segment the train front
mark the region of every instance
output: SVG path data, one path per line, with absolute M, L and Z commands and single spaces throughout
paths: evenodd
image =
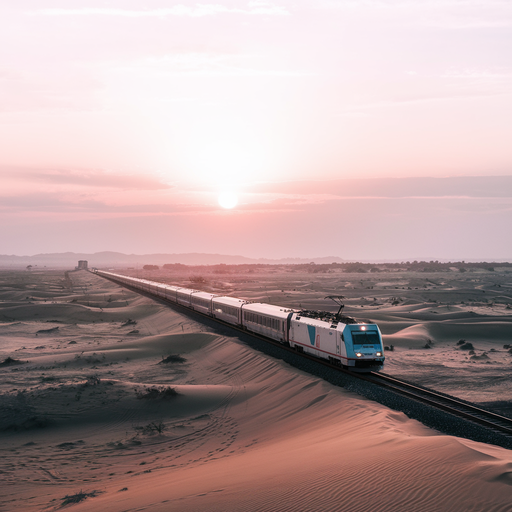
M 349 369 L 355 371 L 377 371 L 383 368 L 385 358 L 381 334 L 377 325 L 373 324 L 352 324 L 345 325 L 342 334 L 342 338 L 344 342 L 347 356 Z

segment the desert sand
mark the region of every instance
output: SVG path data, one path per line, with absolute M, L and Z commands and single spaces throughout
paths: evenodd
M 398 412 L 337 387 L 245 345 L 233 332 L 208 324 L 89 273 L 49 271 L 0 271 L 0 362 L 1 510 L 17 510 L 194 511 L 506 511 L 511 510 L 512 451 L 436 432 Z M 385 371 L 473 401 L 495 405 L 506 412 L 510 403 L 510 374 L 512 355 L 502 345 L 512 343 L 511 274 L 499 271 L 462 274 L 302 274 L 285 270 L 275 273 L 191 275 L 189 271 L 148 273 L 149 278 L 288 306 L 335 309 L 324 296 L 336 293 L 347 296 L 346 314 L 378 322 L 389 347 Z M 456 344 L 462 339 L 473 345 L 473 354 Z

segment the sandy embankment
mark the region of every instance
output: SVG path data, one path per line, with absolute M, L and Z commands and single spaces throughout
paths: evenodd
M 221 332 L 206 332 L 206 328 L 172 310 L 86 273 L 71 274 L 75 290 L 61 290 L 58 275 L 31 277 L 3 292 L 0 314 L 0 361 L 9 356 L 29 363 L 0 366 L 1 383 L 2 495 L 0 506 L 7 510 L 58 510 L 66 497 L 82 491 L 91 496 L 72 506 L 74 510 L 224 511 L 228 510 L 325 511 L 501 511 L 510 510 L 512 452 L 456 438 L 439 435 L 406 416 L 349 393 L 251 349 Z M 161 390 L 170 387 L 179 392 L 177 396 L 142 398 L 152 387 Z M 161 364 L 161 358 L 180 354 L 186 361 Z M 53 296 L 41 297 L 51 287 Z

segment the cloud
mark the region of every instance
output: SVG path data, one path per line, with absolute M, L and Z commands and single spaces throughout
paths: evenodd
M 508 79 L 512 78 L 512 71 L 506 68 L 494 69 L 466 68 L 459 69 L 451 67 L 440 76 L 448 78 L 458 78 L 472 80 L 495 80 Z
M 452 30 L 505 28 L 512 26 L 512 4 L 506 0 L 368 0 L 314 0 L 313 8 L 352 13 L 364 12 L 365 15 L 382 17 L 386 16 L 397 17 L 396 21 L 402 19 L 402 23 L 409 25 L 416 24 L 433 29 Z
M 188 6 L 180 4 L 175 5 L 169 8 L 165 8 L 141 10 L 135 10 L 115 8 L 82 8 L 74 9 L 56 8 L 40 9 L 32 13 L 47 16 L 108 16 L 133 18 L 178 16 L 185 17 L 201 17 L 219 14 L 267 15 L 274 15 L 281 16 L 291 14 L 283 7 L 263 2 L 249 2 L 247 8 L 232 8 L 218 4 L 197 4 L 194 6 Z
M 509 8 L 511 3 L 507 0 L 410 0 L 312 0 L 312 4 L 319 7 L 330 8 L 376 7 L 380 7 L 388 9 L 393 9 L 407 7 L 422 9 L 443 8 L 479 8 L 483 7 L 488 8 L 499 8 L 497 7 Z
M 367 115 L 367 111 L 374 109 L 396 107 L 421 104 L 433 102 L 445 102 L 450 103 L 457 99 L 463 101 L 484 98 L 488 98 L 498 96 L 504 96 L 510 93 L 504 89 L 502 90 L 476 91 L 470 93 L 462 91 L 449 94 L 445 93 L 420 95 L 373 102 L 357 104 L 339 111 L 333 115 L 338 117 L 349 116 L 362 116 Z
M 36 186 L 5 190 L 0 199 L 0 211 L 10 218 L 26 218 L 51 217 L 60 222 L 68 217 L 76 219 L 99 218 L 165 216 L 223 216 L 227 215 L 249 217 L 273 214 L 286 214 L 343 208 L 355 212 L 403 207 L 410 215 L 419 208 L 426 211 L 507 212 L 512 211 L 512 176 L 485 177 L 352 179 L 321 181 L 301 181 L 247 185 L 244 191 L 239 193 L 240 201 L 235 211 L 227 212 L 219 208 L 214 192 L 203 190 L 179 190 L 149 179 L 144 183 L 144 177 L 124 177 L 126 182 L 123 186 L 117 181 L 111 182 L 109 177 L 81 174 L 48 172 L 40 174 L 32 173 L 39 181 L 30 180 Z M 59 186 L 45 187 L 41 183 L 48 183 Z M 29 172 L 24 174 L 24 180 L 32 176 Z
M 227 212 L 219 207 L 216 201 L 199 201 L 189 197 L 172 198 L 167 202 L 158 201 L 150 202 L 152 198 L 143 198 L 141 203 L 132 202 L 128 200 L 121 204 L 113 204 L 109 198 L 101 198 L 85 194 L 32 192 L 15 194 L 0 198 L 0 212 L 9 214 L 9 219 L 15 216 L 28 218 L 42 215 L 46 217 L 54 217 L 60 221 L 69 220 L 69 216 L 76 218 L 101 218 L 126 217 L 171 216 L 226 215 L 247 215 L 292 212 L 302 211 L 307 206 L 305 202 L 287 198 L 276 198 L 269 201 L 258 201 L 248 204 L 241 204 L 232 212 Z
M 304 70 L 274 69 L 269 68 L 263 57 L 257 54 L 240 54 L 197 52 L 170 54 L 159 57 L 150 57 L 124 65 L 118 66 L 117 70 L 123 72 L 130 72 L 138 74 L 151 72 L 163 76 L 194 76 L 198 77 L 217 76 L 239 76 L 254 77 L 261 76 L 296 77 L 313 76 L 313 73 Z
M 335 197 L 352 198 L 426 198 L 512 198 L 512 176 L 462 176 L 458 177 L 434 178 L 429 177 L 419 178 L 379 178 L 312 181 L 303 181 L 255 184 L 252 188 L 254 193 L 274 193 L 310 196 L 314 195 L 318 198 L 322 193 L 327 200 Z
M 50 185 L 67 185 L 85 187 L 110 188 L 124 190 L 159 190 L 172 188 L 172 186 L 162 182 L 152 176 L 148 176 L 132 174 L 118 174 L 110 173 L 100 170 L 88 170 L 84 171 L 78 170 L 41 170 L 13 169 L 12 168 L 0 168 L 0 176 L 11 181 L 20 182 L 42 183 Z

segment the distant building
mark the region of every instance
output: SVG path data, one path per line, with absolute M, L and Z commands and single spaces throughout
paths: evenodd
M 88 268 L 88 261 L 84 260 L 79 260 L 78 262 L 78 266 L 75 268 L 78 270 L 87 270 Z

